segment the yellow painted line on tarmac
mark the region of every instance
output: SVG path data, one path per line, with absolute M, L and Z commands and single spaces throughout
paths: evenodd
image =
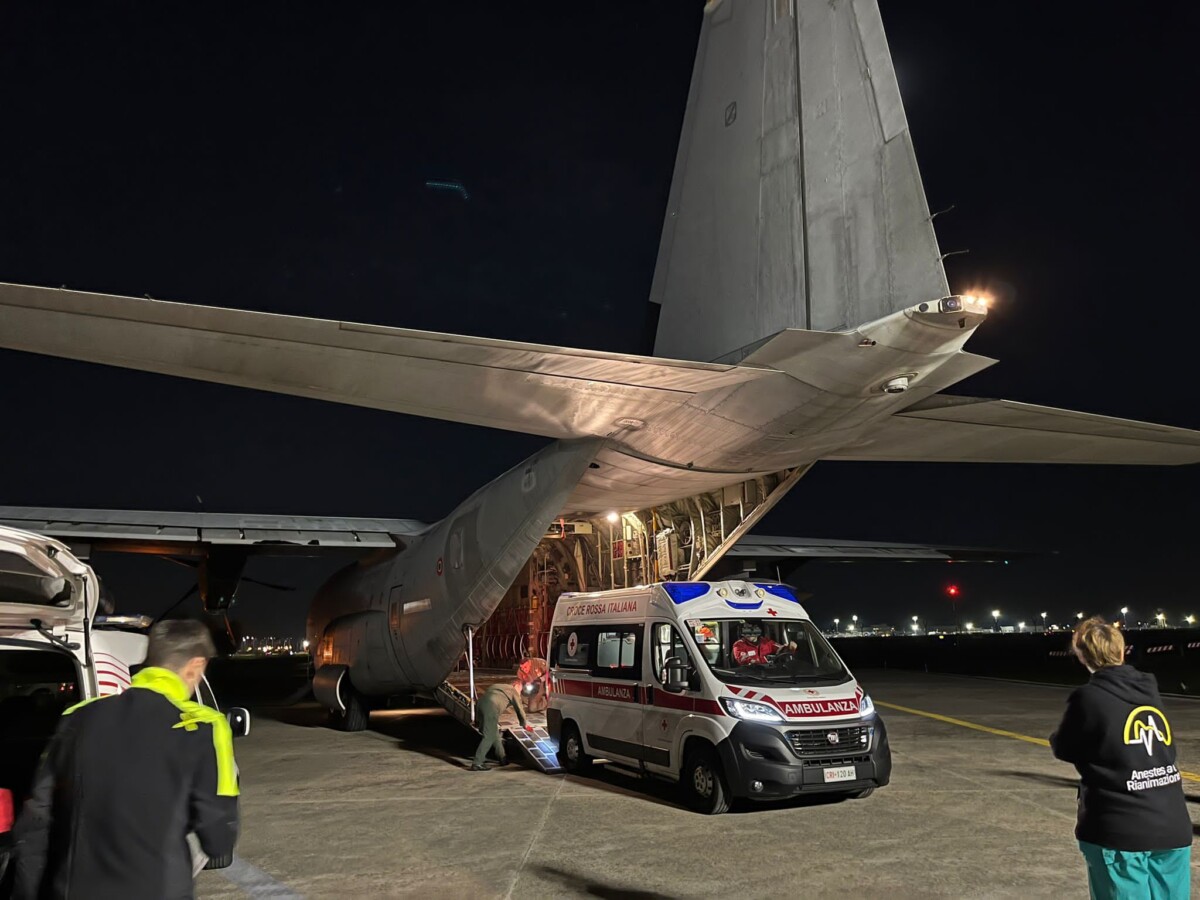
M 875 700 L 876 706 L 923 717 L 966 728 L 1030 743 L 1049 748 L 1049 741 L 1045 739 L 987 726 L 952 717 L 887 702 Z M 1200 783 L 1200 774 L 1180 771 L 1181 777 L 1186 780 Z

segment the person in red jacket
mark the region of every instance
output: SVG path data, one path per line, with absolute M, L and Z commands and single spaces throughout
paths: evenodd
M 742 624 L 740 638 L 733 646 L 732 652 L 735 663 L 740 666 L 766 663 L 767 659 L 782 651 L 779 645 L 769 637 L 763 636 L 761 625 L 751 622 Z M 794 651 L 798 648 L 796 642 L 789 642 L 786 646 L 786 651 Z

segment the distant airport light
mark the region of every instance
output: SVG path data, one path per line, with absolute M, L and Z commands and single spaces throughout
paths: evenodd
M 1022 632 L 1026 624 L 1024 621 L 1018 623 L 1018 630 Z
M 973 623 L 969 622 L 968 621 L 965 625 L 966 630 L 970 632 L 972 631 L 974 627 Z
M 310 642 L 308 640 L 304 640 L 303 639 L 302 644 L 303 649 L 307 650 L 310 646 Z
M 1157 619 L 1160 624 L 1160 626 L 1164 624 L 1165 620 L 1165 614 L 1161 613 L 1156 614 L 1155 618 Z
M 1076 615 L 1077 619 L 1082 620 L 1084 617 L 1084 613 L 1082 612 L 1077 612 Z
M 1195 619 L 1194 615 L 1189 615 L 1185 617 L 1185 621 L 1190 625 L 1194 623 Z
M 1123 607 L 1119 610 L 1123 616 L 1128 614 L 1128 607 Z
M 914 623 L 918 621 L 918 617 L 917 615 L 913 615 L 911 618 Z
M 859 617 L 855 614 L 851 616 L 853 623 L 857 623 Z
M 914 621 L 911 627 L 914 633 L 918 631 L 918 624 Z
M 852 623 L 848 625 L 848 631 L 851 632 L 855 631 L 855 625 Z
M 946 588 L 946 592 L 949 596 L 953 597 L 957 597 L 959 595 L 960 591 L 957 585 L 952 584 Z

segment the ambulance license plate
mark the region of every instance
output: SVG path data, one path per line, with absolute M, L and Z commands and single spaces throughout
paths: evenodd
M 845 781 L 852 781 L 856 779 L 857 775 L 855 766 L 848 766 L 844 767 L 824 768 L 824 779 L 825 783 Z

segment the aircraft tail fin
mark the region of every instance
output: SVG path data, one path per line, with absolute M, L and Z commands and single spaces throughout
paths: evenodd
M 706 361 L 737 361 L 742 349 L 786 328 L 837 332 L 949 293 L 876 0 L 712 0 L 706 8 L 650 299 L 661 306 L 655 350 L 657 356 Z

